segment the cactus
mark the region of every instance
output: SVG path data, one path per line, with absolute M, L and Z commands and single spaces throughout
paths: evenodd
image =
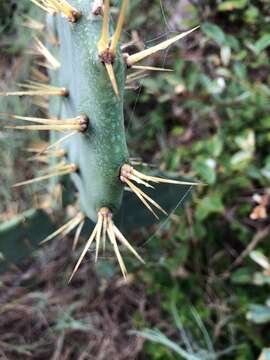
M 48 215 L 42 210 L 31 209 L 9 221 L 1 225 L 0 226 L 0 273 L 4 272 L 8 268 L 10 264 L 20 264 L 24 259 L 28 257 L 31 252 L 38 247 L 40 242 L 45 237 L 48 230 L 53 230 L 54 227 Z
M 142 258 L 115 225 L 114 219 L 122 203 L 124 188 L 128 187 L 157 219 L 159 213 L 167 214 L 165 209 L 142 189 L 144 187 L 150 189 L 159 184 L 170 184 L 182 187 L 197 185 L 197 183 L 164 178 L 159 176 L 146 175 L 136 170 L 129 156 L 125 134 L 123 109 L 128 70 L 153 71 L 167 71 L 163 69 L 140 65 L 142 60 L 168 47 L 197 29 L 195 28 L 166 40 L 160 44 L 132 55 L 121 53 L 120 39 L 129 0 L 123 0 L 115 30 L 110 15 L 110 1 L 69 0 L 30 0 L 48 14 L 47 27 L 48 37 L 46 46 L 39 39 L 35 37 L 35 52 L 44 57 L 44 61 L 41 65 L 47 68 L 51 79 L 52 85 L 42 83 L 44 75 L 37 71 L 37 80 L 21 84 L 18 91 L 1 93 L 2 96 L 50 96 L 49 116 L 47 119 L 28 116 L 23 117 L 13 114 L 1 114 L 8 121 L 25 121 L 25 125 L 8 125 L 9 128 L 32 131 L 39 130 L 52 131 L 51 144 L 37 155 L 46 159 L 55 158 L 46 173 L 37 178 L 24 181 L 14 185 L 19 186 L 69 174 L 80 194 L 80 213 L 47 238 L 45 242 L 61 234 L 67 234 L 77 228 L 76 243 L 86 217 L 91 219 L 96 225 L 75 267 L 71 277 L 75 274 L 86 253 L 95 240 L 96 246 L 96 261 L 102 243 L 104 248 L 107 237 L 114 250 L 124 278 L 127 272 L 118 244 L 127 248 L 139 261 L 143 262 Z M 29 27 L 38 28 L 36 21 L 31 19 Z M 65 132 L 63 137 L 56 136 L 56 132 Z M 39 28 L 46 28 L 40 24 Z

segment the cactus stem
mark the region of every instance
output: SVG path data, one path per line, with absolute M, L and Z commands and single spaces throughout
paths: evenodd
M 60 68 L 61 66 L 61 64 L 59 62 L 51 53 L 41 41 L 36 37 L 34 37 L 35 43 L 35 49 L 38 53 L 38 54 L 43 56 L 44 57 L 46 61 L 43 65 L 43 66 L 48 68 L 52 70 L 56 70 Z
M 45 11 L 51 15 L 60 14 L 62 14 L 67 17 L 69 21 L 73 23 L 77 21 L 80 17 L 81 13 L 70 5 L 66 0 L 31 0 L 32 2 Z
M 44 239 L 40 244 L 44 244 L 60 235 L 61 235 L 61 239 L 62 238 L 67 235 L 78 226 L 79 226 L 84 223 L 85 219 L 85 215 L 84 214 L 80 212 L 73 218 L 66 223 L 57 230 Z
M 185 37 L 191 33 L 199 28 L 199 26 L 196 27 L 190 30 L 180 34 L 157 45 L 139 52 L 134 54 L 127 57 L 126 56 L 127 67 L 131 67 L 138 62 L 162 50 L 166 50 L 169 46 L 173 44 L 179 40 Z
M 68 96 L 68 92 L 67 89 L 48 85 L 31 81 L 29 81 L 29 84 L 18 84 L 22 89 L 26 89 L 26 90 L 7 92 L 0 92 L 0 96 L 45 96 L 49 95 L 56 96 Z
M 67 165 L 63 165 L 60 167 L 59 165 L 58 169 L 53 168 L 53 172 L 52 170 L 51 172 L 49 168 L 49 172 L 43 176 L 41 176 L 28 180 L 18 183 L 15 184 L 11 187 L 19 187 L 32 184 L 33 183 L 40 182 L 51 178 L 57 176 L 61 176 L 73 173 L 77 171 L 78 170 L 75 164 L 68 164 Z
M 96 241 L 96 247 L 95 260 L 97 262 L 101 238 L 105 248 L 106 237 L 107 235 L 110 240 L 113 246 L 118 262 L 124 278 L 126 278 L 127 272 L 124 262 L 119 250 L 117 242 L 118 241 L 130 251 L 140 261 L 144 264 L 144 261 L 134 248 L 131 245 L 115 225 L 112 219 L 112 214 L 109 209 L 104 207 L 98 213 L 98 221 L 78 260 L 70 277 L 69 282 L 70 282 L 77 271 L 82 261 L 93 242 Z

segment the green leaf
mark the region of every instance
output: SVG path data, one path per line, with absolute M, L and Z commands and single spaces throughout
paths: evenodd
M 263 36 L 255 43 L 254 48 L 255 53 L 258 55 L 264 50 L 268 47 L 270 46 L 270 35 L 268 34 L 266 34 Z
M 241 150 L 233 155 L 231 159 L 231 164 L 234 168 L 238 170 L 240 165 L 241 169 L 246 167 L 253 158 L 253 155 L 255 150 L 256 140 L 255 133 L 252 129 L 248 129 L 235 138 L 235 142 Z
M 24 213 L 5 223 L 0 225 L 0 273 L 6 270 L 10 264 L 19 264 L 25 259 L 31 256 L 32 252 L 39 247 L 40 243 L 48 234 L 54 230 L 54 226 L 49 217 L 44 211 L 33 209 Z
M 253 282 L 253 272 L 248 268 L 242 268 L 238 270 L 237 270 L 232 274 L 231 279 L 232 283 L 239 284 L 252 284 Z
M 224 206 L 222 201 L 221 194 L 217 193 L 214 193 L 210 195 L 203 198 L 200 202 L 197 208 L 196 213 L 196 218 L 199 220 L 203 220 L 207 218 L 210 214 L 217 213 L 222 213 L 224 210 Z
M 270 308 L 266 306 L 254 304 L 251 304 L 248 312 L 246 316 L 248 320 L 257 324 L 264 324 L 270 322 Z
M 259 286 L 266 285 L 270 285 L 270 276 L 263 273 L 256 272 L 254 275 L 253 282 L 255 285 Z
M 256 23 L 256 20 L 257 22 L 259 15 L 260 17 L 260 12 L 258 8 L 254 6 L 251 6 L 245 11 L 244 16 L 246 22 L 252 24 Z
M 232 156 L 231 160 L 231 164 L 236 170 L 240 168 L 238 167 L 241 166 L 241 169 L 246 167 L 252 159 L 252 153 L 248 151 L 239 151 Z
M 266 270 L 270 269 L 270 263 L 266 256 L 259 251 L 252 251 L 250 254 L 250 258 L 264 269 Z
M 198 159 L 194 164 L 194 170 L 198 173 L 199 177 L 203 179 L 207 184 L 214 184 L 216 181 L 216 163 L 214 159 Z
M 230 64 L 231 56 L 231 48 L 229 46 L 225 45 L 221 47 L 221 54 L 220 52 L 222 62 L 224 66 L 228 66 Z
M 235 138 L 235 141 L 237 145 L 238 145 L 240 149 L 249 152 L 253 152 L 255 148 L 255 144 L 256 140 L 254 131 L 252 129 L 248 129 L 245 131 L 240 135 Z
M 222 29 L 216 25 L 207 22 L 202 25 L 202 29 L 205 34 L 211 39 L 215 41 L 219 46 L 222 46 L 226 41 L 226 37 Z
M 240 10 L 244 8 L 248 5 L 248 0 L 233 0 L 229 1 L 224 1 L 219 4 L 218 9 L 220 11 L 227 11 Z
M 207 146 L 208 150 L 213 157 L 218 157 L 222 153 L 224 144 L 222 139 L 219 135 L 215 135 L 208 141 Z

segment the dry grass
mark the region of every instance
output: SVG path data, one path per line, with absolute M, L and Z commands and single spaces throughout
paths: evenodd
M 1 279 L 0 304 L 0 358 L 12 360 L 23 359 L 54 359 L 80 359 L 80 360 L 93 358 L 98 359 L 136 359 L 142 348 L 143 340 L 127 334 L 133 328 L 132 319 L 134 313 L 139 311 L 144 318 L 146 300 L 143 285 L 127 286 L 117 279 L 108 281 L 98 279 L 90 264 L 85 262 L 71 285 L 67 285 L 68 273 L 73 263 L 70 257 L 70 244 L 66 241 L 56 241 L 38 255 L 34 261 L 20 268 L 15 268 L 3 275 Z

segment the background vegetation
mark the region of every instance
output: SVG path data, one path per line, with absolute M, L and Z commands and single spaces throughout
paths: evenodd
M 137 229 L 133 237 L 147 262 L 146 266 L 141 266 L 129 259 L 130 276 L 128 285 L 124 284 L 112 259 L 105 258 L 95 267 L 88 258 L 71 285 L 67 286 L 67 280 L 77 255 L 71 252 L 72 239 L 57 240 L 34 253 L 34 257 L 2 274 L 0 284 L 0 354 L 9 359 L 121 359 L 258 359 L 268 359 L 270 343 L 270 306 L 269 287 L 270 283 L 269 242 L 270 157 L 269 152 L 270 130 L 269 100 L 270 92 L 269 62 L 270 30 L 270 6 L 268 0 L 196 1 L 153 1 L 149 4 L 132 0 L 127 24 L 126 41 L 134 40 L 139 48 L 143 42 L 149 46 L 177 31 L 201 24 L 200 30 L 170 51 L 154 59 L 152 63 L 175 69 L 174 73 L 150 75 L 138 81 L 137 91 L 128 93 L 126 104 L 127 133 L 132 156 L 140 155 L 147 162 L 200 179 L 209 185 L 198 189 L 183 210 L 179 210 L 161 226 L 147 229 Z M 48 205 L 46 185 L 17 190 L 11 189 L 11 185 L 36 171 L 34 166 L 26 160 L 24 149 L 40 139 L 39 135 L 28 135 L 0 130 L 0 155 L 1 175 L 0 198 L 1 222 L 5 222 L 37 204 Z M 31 58 L 25 51 L 31 41 L 31 32 L 23 26 L 26 14 L 37 17 L 39 12 L 26 1 L 0 2 L 0 56 L 1 89 L 6 90 L 22 80 L 26 80 L 31 72 Z M 26 114 L 39 111 L 29 99 L 13 99 L 8 102 L 1 98 L 1 111 Z M 52 220 L 58 222 L 75 209 L 69 205 L 59 216 L 59 210 Z

